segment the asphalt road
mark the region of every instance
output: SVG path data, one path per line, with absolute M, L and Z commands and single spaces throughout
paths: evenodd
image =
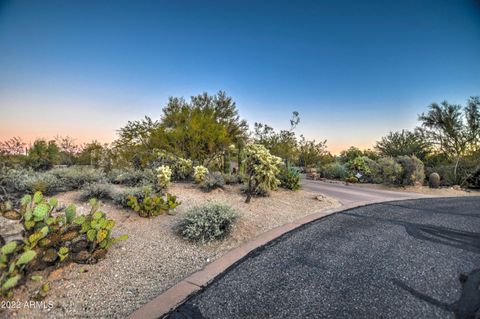
M 320 193 L 335 198 L 345 205 L 353 204 L 363 202 L 394 200 L 418 198 L 428 197 L 422 194 L 397 191 L 383 190 L 359 186 L 352 184 L 346 185 L 342 183 L 336 183 L 308 180 L 304 179 L 302 182 L 302 188 L 309 191 L 319 192 Z
M 377 204 L 348 210 L 328 216 L 289 233 L 250 254 L 170 314 L 169 318 L 453 318 L 480 318 L 480 197 L 464 197 L 409 200 Z

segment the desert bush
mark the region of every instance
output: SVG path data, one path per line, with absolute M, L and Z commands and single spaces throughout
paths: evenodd
M 11 169 L 6 171 L 1 180 L 1 185 L 8 194 L 17 194 L 19 199 L 23 194 L 32 193 L 38 191 L 50 195 L 65 188 L 61 180 L 49 172 L 37 172 L 30 170 L 15 170 Z
M 127 239 L 126 235 L 115 238 L 111 237 L 111 231 L 115 225 L 114 220 L 108 220 L 105 214 L 97 210 L 98 206 L 95 200 L 91 201 L 91 210 L 89 214 L 76 217 L 76 209 L 74 205 L 69 205 L 65 210 L 64 215 L 52 215 L 57 208 L 58 201 L 54 198 L 46 199 L 39 191 L 32 195 L 24 195 L 21 200 L 21 209 L 18 213 L 21 217 L 20 222 L 24 229 L 22 233 L 24 237 L 22 241 L 10 242 L 0 248 L 0 292 L 4 295 L 11 296 L 13 287 L 25 282 L 31 272 L 44 269 L 48 267 L 57 265 L 68 260 L 80 263 L 94 263 L 104 256 L 111 245 L 117 241 Z
M 278 177 L 280 181 L 280 187 L 291 190 L 299 190 L 300 188 L 300 177 L 299 170 L 295 168 L 291 167 L 289 168 L 285 167 L 281 167 Z
M 151 193 L 147 188 L 141 196 L 137 197 L 129 195 L 127 205 L 135 211 L 142 217 L 151 217 L 160 215 L 166 213 L 171 213 L 175 208 L 181 204 L 181 202 L 177 200 L 176 196 L 167 193 L 165 198 L 159 195 Z
M 178 157 L 174 162 L 172 166 L 173 176 L 172 174 L 173 179 L 178 181 L 187 180 L 190 178 L 193 172 L 193 164 L 191 160 Z
M 469 188 L 475 189 L 479 189 L 480 187 L 480 168 L 479 168 L 469 176 L 466 180 L 466 186 Z
M 360 173 L 366 175 L 370 174 L 370 168 L 368 164 L 367 163 L 368 157 L 364 156 L 359 156 L 354 158 L 347 162 L 347 167 L 351 173 L 356 174 L 356 173 Z
M 394 159 L 402 166 L 402 170 L 401 185 L 414 185 L 417 183 L 423 184 L 425 176 L 424 166 L 423 162 L 414 156 L 399 156 Z
M 262 185 L 261 185 L 257 187 L 252 194 L 253 197 L 269 197 L 270 195 L 270 190 L 265 187 Z M 248 194 L 248 186 L 245 184 L 243 184 L 240 189 L 243 194 Z
M 322 177 L 329 179 L 333 179 L 344 180 L 348 175 L 348 170 L 345 164 L 342 164 L 338 162 L 333 162 L 320 167 L 319 171 Z
M 243 178 L 241 175 L 237 174 L 222 174 L 224 180 L 226 185 L 231 185 L 240 184 L 243 182 Z
M 438 188 L 440 185 L 440 175 L 438 173 L 434 172 L 429 175 L 429 180 L 428 180 L 430 189 L 431 188 Z
M 101 199 L 112 199 L 113 197 L 113 193 L 114 193 L 112 185 L 107 183 L 91 183 L 93 184 L 88 184 L 82 187 L 80 195 L 80 199 L 84 201 L 88 200 L 92 198 Z
M 177 227 L 180 235 L 186 240 L 204 243 L 214 240 L 223 238 L 229 234 L 238 215 L 231 207 L 226 204 L 213 202 L 210 202 L 201 206 L 196 206 L 188 210 L 184 217 Z
M 193 177 L 195 182 L 197 183 L 201 183 L 205 178 L 205 177 L 209 172 L 207 168 L 201 165 L 197 166 L 195 166 L 194 169 Z
M 130 197 L 132 196 L 138 198 L 136 199 L 140 199 L 144 197 L 146 192 L 150 192 L 151 194 L 153 187 L 151 186 L 146 186 L 142 187 L 132 187 L 116 190 L 112 193 L 112 198 L 114 203 L 119 206 L 124 208 L 128 208 L 129 207 L 128 202 Z
M 200 188 L 205 191 L 209 192 L 215 189 L 222 188 L 224 187 L 225 183 L 222 173 L 218 172 L 214 172 L 206 175 L 204 179 L 200 184 Z
M 129 186 L 139 186 L 155 182 L 155 175 L 152 170 L 148 169 L 144 171 L 129 168 L 127 169 L 113 169 L 108 173 L 107 177 L 110 182 L 114 184 L 117 184 Z
M 52 174 L 60 180 L 62 191 L 72 190 L 81 188 L 84 185 L 93 183 L 104 182 L 106 181 L 106 175 L 102 170 L 89 167 L 73 166 L 66 168 L 56 168 L 49 171 L 46 173 Z
M 279 167 L 278 167 L 282 160 L 278 157 L 271 154 L 263 145 L 257 144 L 250 144 L 245 149 L 245 160 L 244 164 L 245 168 L 247 191 L 246 190 L 247 196 L 245 203 L 249 203 L 251 198 L 257 191 L 258 187 L 263 187 L 267 189 L 276 189 L 280 183 L 276 176 L 279 172 Z
M 396 162 L 393 158 L 388 157 L 384 157 L 377 160 L 380 167 L 380 173 L 385 184 L 401 184 L 403 171 L 402 166 Z
M 350 176 L 346 178 L 345 181 L 345 182 L 350 183 L 358 183 L 359 181 L 360 180 L 356 177 L 354 176 Z
M 460 160 L 457 167 L 456 174 L 455 173 L 455 163 L 449 163 L 436 165 L 432 167 L 427 167 L 426 172 L 428 177 L 430 173 L 436 172 L 440 175 L 441 179 L 441 186 L 445 186 L 462 185 L 467 186 L 467 180 L 477 171 L 480 160 L 477 158 L 474 157 L 470 158 L 464 158 Z
M 156 169 L 158 174 L 157 177 L 157 184 L 160 188 L 161 189 L 165 189 L 170 185 L 172 172 L 170 168 L 167 166 L 163 165 Z
M 371 183 L 382 183 L 383 179 L 381 173 L 381 168 L 379 164 L 374 160 L 366 156 L 361 156 L 353 159 L 348 162 L 347 166 L 350 172 L 351 176 L 356 176 L 357 173 L 362 174 L 359 178 L 357 177 L 358 182 Z

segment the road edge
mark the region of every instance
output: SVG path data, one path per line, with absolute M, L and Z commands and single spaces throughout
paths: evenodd
M 208 264 L 202 269 L 190 275 L 162 293 L 133 312 L 127 317 L 130 319 L 153 319 L 162 318 L 187 300 L 191 296 L 201 290 L 230 268 L 233 267 L 255 251 L 271 243 L 286 234 L 302 227 L 308 224 L 329 216 L 333 214 L 346 211 L 355 208 L 367 206 L 375 204 L 400 201 L 398 198 L 393 200 L 377 200 L 357 202 L 352 204 L 345 205 L 310 214 L 292 222 L 272 229 L 229 251 L 214 261 Z M 435 198 L 439 196 L 419 197 L 414 195 L 413 196 L 401 199 L 401 201 L 405 200 Z

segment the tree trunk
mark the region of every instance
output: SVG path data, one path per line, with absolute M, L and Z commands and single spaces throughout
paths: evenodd
M 460 156 L 458 156 L 456 160 L 455 166 L 454 169 L 454 175 L 455 183 L 457 183 L 458 182 L 457 177 L 457 169 L 459 164 L 460 158 Z
M 250 203 L 252 195 L 252 180 L 250 175 L 248 182 L 247 191 L 247 197 L 245 201 L 245 203 Z

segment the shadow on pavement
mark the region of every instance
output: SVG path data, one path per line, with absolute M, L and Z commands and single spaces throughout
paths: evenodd
M 459 300 L 450 304 L 444 303 L 420 292 L 412 288 L 401 281 L 396 279 L 391 280 L 393 284 L 407 291 L 415 297 L 428 303 L 455 314 L 455 318 L 460 319 L 470 319 L 477 318 L 480 314 L 480 292 L 479 288 L 480 282 L 480 269 L 476 269 L 468 274 L 460 274 L 460 281 L 462 285 L 462 292 Z

